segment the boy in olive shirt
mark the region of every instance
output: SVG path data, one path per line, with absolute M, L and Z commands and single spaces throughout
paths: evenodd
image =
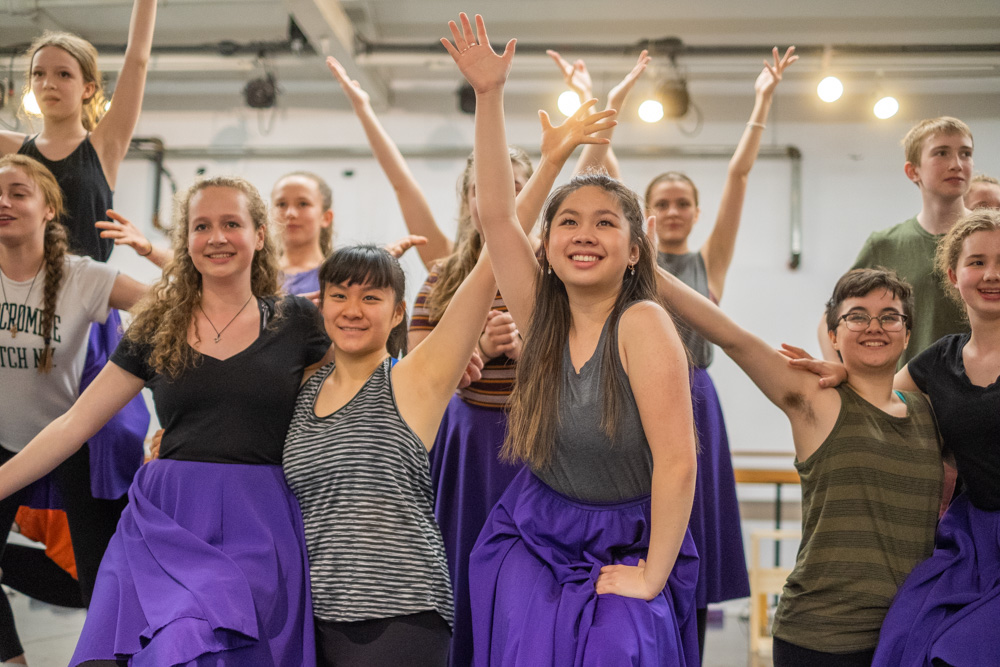
M 914 217 L 893 227 L 872 233 L 863 246 L 852 268 L 869 268 L 882 267 L 895 270 L 900 277 L 912 285 L 915 299 L 915 320 L 908 346 L 899 360 L 899 368 L 943 335 L 968 331 L 968 325 L 959 307 L 946 295 L 934 268 L 934 257 L 938 240 L 952 227 L 957 220 L 968 213 L 963 198 L 970 185 L 973 165 L 973 141 L 971 131 L 965 123 L 953 117 L 941 117 L 921 121 L 908 132 L 903 141 L 906 157 L 904 173 L 921 190 L 922 210 Z M 834 360 L 838 357 L 829 342 L 825 320 L 820 325 L 819 342 L 825 358 Z

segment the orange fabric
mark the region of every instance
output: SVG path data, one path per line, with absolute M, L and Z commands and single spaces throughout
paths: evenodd
M 21 534 L 30 539 L 44 544 L 46 555 L 74 578 L 78 578 L 67 519 L 64 511 L 49 509 L 39 510 L 22 506 L 18 510 L 15 520 L 19 527 Z

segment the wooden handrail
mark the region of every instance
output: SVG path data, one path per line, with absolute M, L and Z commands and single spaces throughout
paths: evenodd
M 799 484 L 800 480 L 797 471 L 784 468 L 779 469 L 769 468 L 734 468 L 735 482 L 740 483 L 775 484 Z

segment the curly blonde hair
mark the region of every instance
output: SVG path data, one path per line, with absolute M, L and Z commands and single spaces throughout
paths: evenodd
M 40 49 L 51 46 L 60 48 L 74 58 L 80 65 L 83 81 L 94 85 L 94 93 L 83 102 L 82 124 L 87 131 L 93 131 L 104 114 L 106 101 L 101 73 L 98 67 L 98 52 L 90 42 L 72 33 L 47 31 L 32 42 L 26 52 L 29 62 L 24 89 L 25 95 L 31 88 L 32 72 L 35 56 Z
M 51 372 L 53 351 L 51 344 L 56 315 L 56 304 L 64 276 L 65 256 L 68 252 L 69 243 L 66 228 L 60 221 L 65 212 L 61 189 L 55 177 L 47 167 L 30 157 L 19 154 L 8 154 L 0 158 L 0 169 L 9 168 L 18 169 L 31 179 L 42 194 L 45 202 L 53 211 L 55 215 L 45 223 L 43 254 L 44 279 L 43 302 L 43 310 L 40 323 L 44 344 L 42 354 L 37 365 L 38 373 L 43 374 Z
M 240 177 L 219 176 L 200 181 L 178 195 L 175 201 L 175 212 L 172 236 L 174 257 L 164 269 L 161 279 L 152 287 L 133 310 L 134 319 L 125 336 L 135 343 L 149 345 L 151 350 L 147 361 L 154 370 L 165 375 L 176 377 L 199 362 L 201 356 L 187 342 L 195 307 L 200 303 L 202 294 L 202 277 L 195 267 L 188 251 L 188 234 L 190 201 L 195 194 L 207 188 L 213 187 L 233 189 L 243 194 L 254 228 L 267 230 L 268 207 L 258 191 L 251 183 Z M 265 233 L 263 248 L 254 254 L 251 269 L 251 291 L 257 298 L 276 297 L 279 292 L 279 272 L 276 247 L 269 233 Z

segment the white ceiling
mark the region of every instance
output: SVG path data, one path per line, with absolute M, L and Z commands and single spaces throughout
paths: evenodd
M 731 55 L 680 55 L 679 64 L 689 76 L 692 95 L 725 113 L 727 97 L 746 94 L 771 45 L 800 45 L 804 59 L 789 73 L 786 94 L 811 95 L 823 66 L 822 47 L 834 46 L 829 65 L 855 84 L 856 96 L 867 99 L 879 87 L 892 87 L 914 96 L 970 95 L 995 106 L 1000 99 L 1000 4 L 994 0 L 897 0 L 777 1 L 736 2 L 724 0 L 677 1 L 510 0 L 479 3 L 495 44 L 517 36 L 520 50 L 510 82 L 511 106 L 533 109 L 562 89 L 559 74 L 542 51 L 547 47 L 560 49 L 568 58 L 585 57 L 600 95 L 631 67 L 641 41 L 675 37 L 690 47 L 760 47 Z M 466 4 L 442 0 L 161 0 L 146 98 L 146 109 L 222 109 L 242 105 L 241 90 L 246 81 L 262 70 L 256 56 L 260 44 L 288 44 L 290 16 L 295 18 L 316 52 L 334 54 L 372 91 L 380 107 L 427 111 L 453 109 L 460 78 L 436 40 L 447 34 L 446 25 Z M 120 64 L 131 0 L 0 0 L 0 50 L 27 43 L 43 29 L 69 29 L 104 47 L 101 67 L 113 73 Z M 281 106 L 344 107 L 344 103 L 321 58 L 307 49 L 298 55 L 287 49 L 267 55 L 265 66 L 275 73 L 281 89 Z M 852 47 L 979 45 L 993 45 L 993 49 L 976 53 L 857 54 Z M 643 85 L 649 85 L 669 70 L 667 57 L 661 54 Z M 219 54 L 214 45 L 228 40 L 244 47 L 233 57 Z M 19 85 L 24 67 L 23 58 L 7 58 Z

